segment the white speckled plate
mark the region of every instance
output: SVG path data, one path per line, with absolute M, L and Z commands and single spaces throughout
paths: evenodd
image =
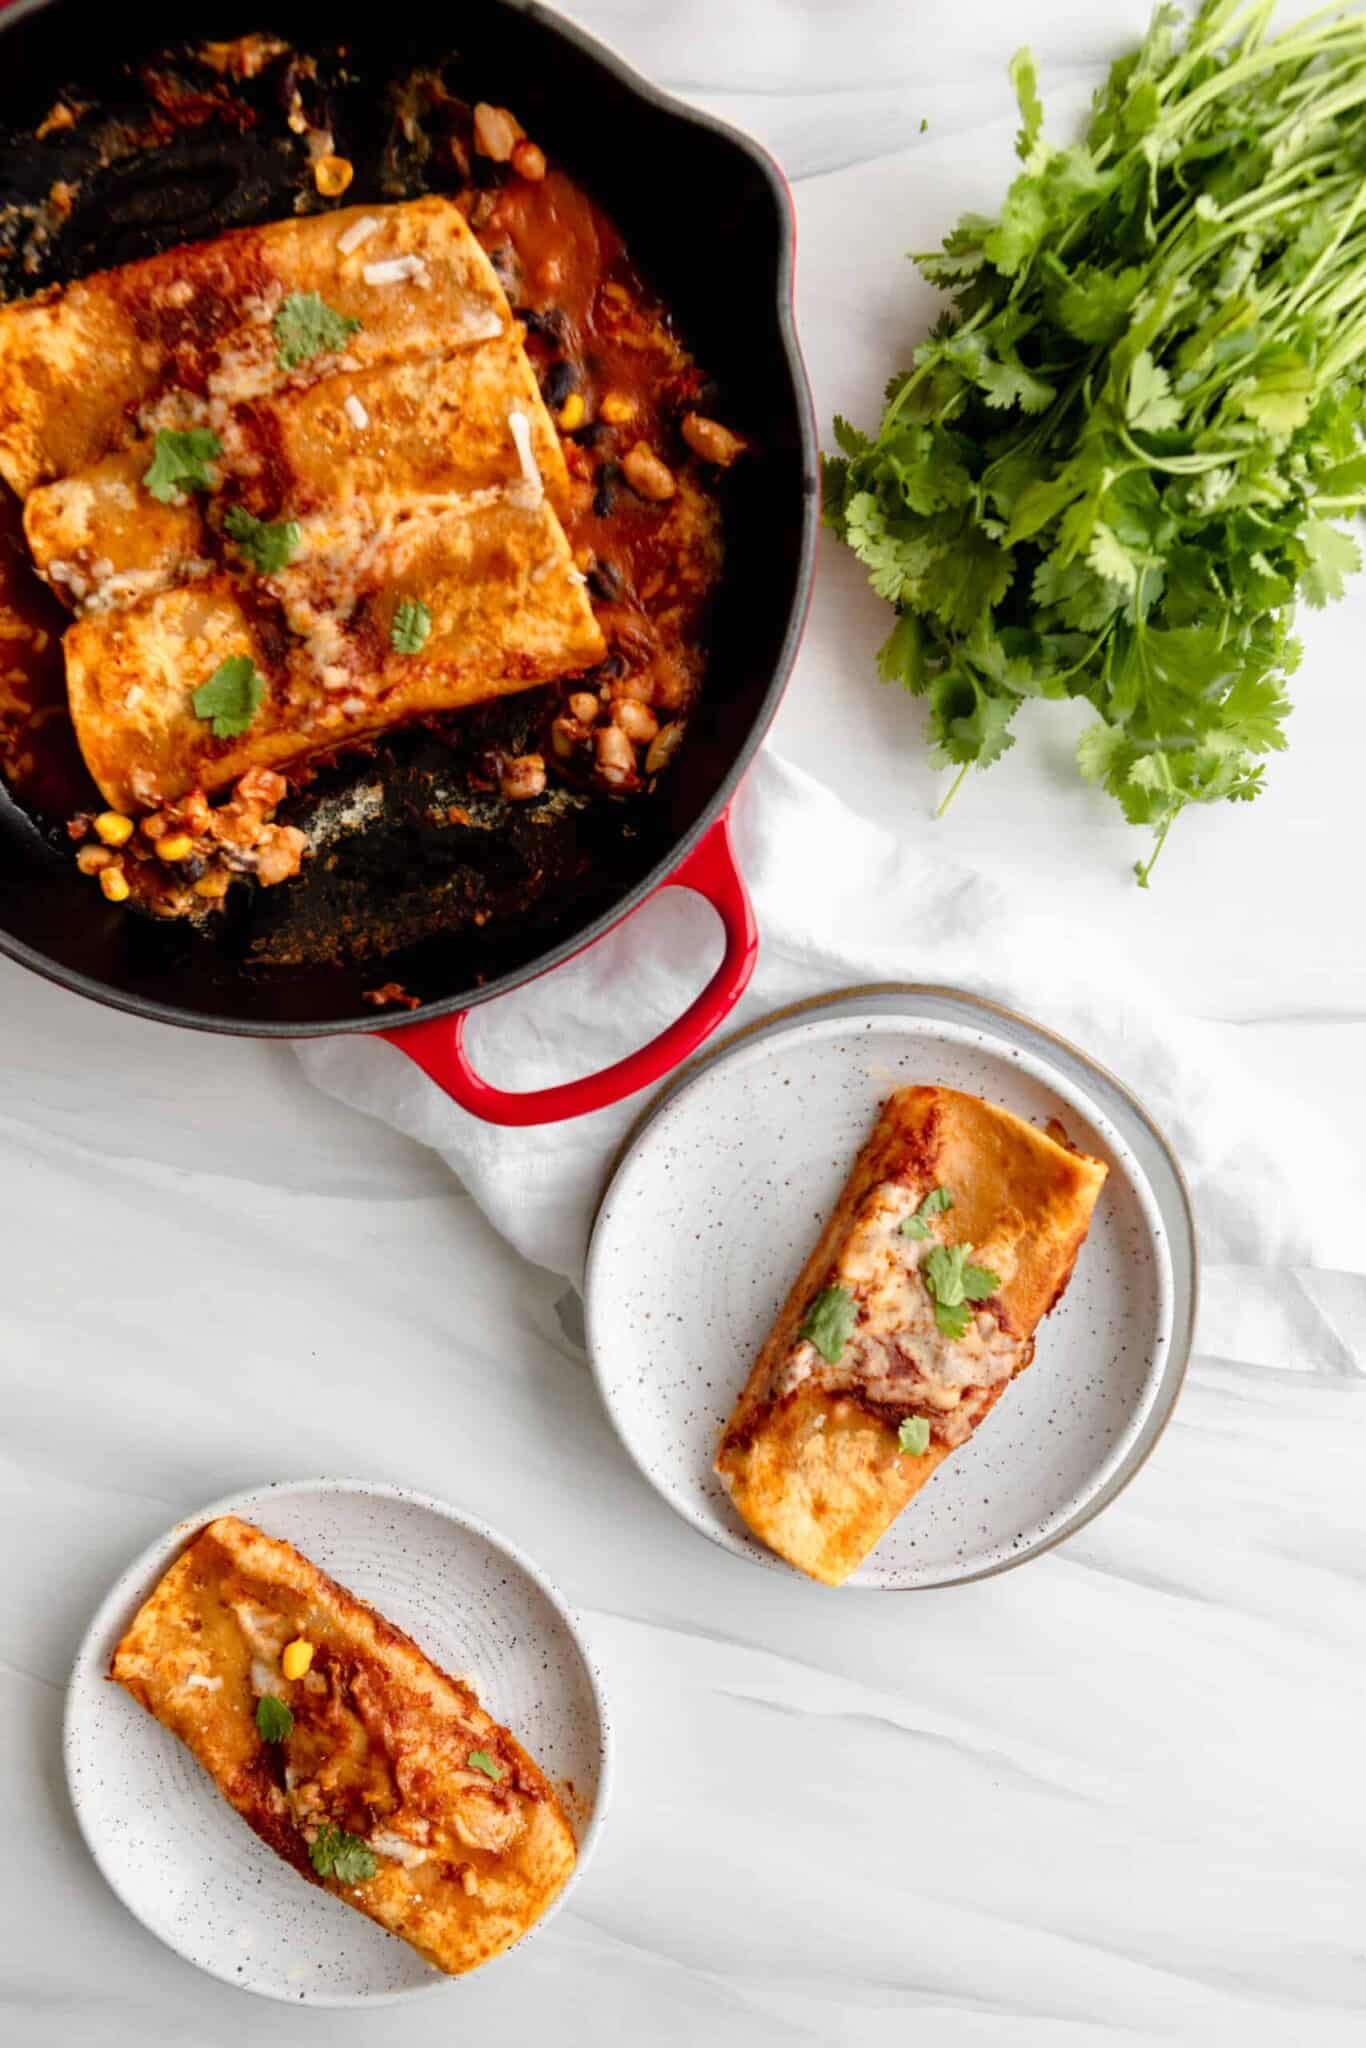
M 970 1091 L 1039 1123 L 1057 1115 L 1076 1144 L 1107 1161 L 1111 1173 L 1067 1294 L 1039 1331 L 1036 1358 L 970 1442 L 942 1466 L 848 1583 L 905 1590 L 963 1582 L 1019 1564 L 1079 1526 L 1118 1492 L 1159 1434 L 1183 1376 L 1193 1315 L 1195 1246 L 1183 1181 L 1163 1139 L 1118 1083 L 1038 1027 L 948 990 L 879 989 L 829 999 L 752 1028 L 702 1062 L 661 1097 L 618 1164 L 596 1221 L 585 1282 L 588 1341 L 598 1382 L 620 1437 L 646 1476 L 687 1521 L 729 1551 L 782 1571 L 790 1570 L 749 1534 L 710 1468 L 718 1437 L 764 1335 L 834 1203 L 881 1102 L 896 1085 L 931 1082 Z
M 289 1869 L 229 1808 L 187 1750 L 106 1676 L 117 1642 L 135 1611 L 191 1537 L 218 1514 L 236 1513 L 297 1548 L 408 1634 L 444 1669 L 473 1681 L 483 1705 L 525 1745 L 560 1791 L 579 1841 L 577 1869 L 538 1927 L 544 1927 L 581 1876 L 601 1825 L 608 1790 L 610 1737 L 598 1679 L 577 1622 L 557 1592 L 517 1550 L 483 1526 L 428 1497 L 373 1482 L 325 1479 L 284 1483 L 227 1497 L 177 1525 L 132 1563 L 103 1601 L 80 1648 L 68 1690 L 64 1736 L 68 1780 L 78 1821 L 101 1872 L 136 1917 L 187 1960 L 229 1983 L 281 2000 L 332 2007 L 390 2002 L 451 1984 L 400 1941 Z

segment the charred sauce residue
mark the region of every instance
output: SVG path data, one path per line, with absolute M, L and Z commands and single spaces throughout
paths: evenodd
M 70 617 L 32 569 L 25 544 L 18 501 L 8 489 L 0 486 L 0 771 L 25 807 L 43 822 L 56 824 L 99 799 L 81 758 L 68 712 L 61 637 Z
M 648 795 L 677 749 L 704 673 L 707 606 L 722 566 L 719 471 L 694 453 L 682 424 L 687 415 L 710 410 L 708 386 L 674 333 L 667 310 L 643 284 L 612 220 L 567 172 L 542 160 L 532 176 L 481 151 L 473 108 L 425 70 L 396 83 L 393 124 L 380 155 L 376 197 L 388 200 L 444 189 L 461 206 L 504 283 L 550 412 L 560 426 L 571 478 L 568 536 L 610 651 L 600 668 L 540 692 L 540 727 L 530 740 L 544 762 L 546 788 L 530 805 L 554 804 L 558 790 L 592 802 Z M 67 719 L 60 637 L 68 618 L 27 564 L 17 503 L 4 491 L 0 511 L 0 771 L 25 807 L 54 835 L 72 814 L 99 807 Z M 320 207 L 310 167 L 322 149 L 348 151 L 342 94 L 324 92 L 319 64 L 273 44 L 252 65 L 229 63 L 222 52 L 162 60 L 141 74 L 144 93 L 154 84 L 157 149 L 209 121 L 289 142 L 295 211 Z M 496 751 L 484 759 L 471 787 L 513 809 L 517 777 Z M 668 489 L 636 488 L 642 449 L 662 464 Z M 86 111 L 72 99 L 73 119 L 56 124 L 54 148 L 80 137 Z M 292 201 L 277 192 L 253 218 L 279 217 Z M 248 109 L 236 100 L 227 79 L 239 81 L 256 98 Z M 184 907 L 165 889 L 151 903 L 163 913 Z M 384 84 L 361 81 L 361 90 L 382 96 Z

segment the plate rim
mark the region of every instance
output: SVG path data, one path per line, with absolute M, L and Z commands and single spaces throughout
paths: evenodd
M 1170 1423 L 1188 1374 L 1199 1305 L 1201 1253 L 1190 1188 L 1174 1147 L 1142 1101 L 1126 1083 L 1072 1041 L 1011 1007 L 944 983 L 878 982 L 842 987 L 779 1006 L 718 1039 L 672 1075 L 632 1123 L 606 1169 L 593 1214 L 585 1264 L 585 1334 L 593 1378 L 614 1432 L 639 1473 L 681 1520 L 727 1554 L 762 1569 L 783 1568 L 783 1559 L 762 1557 L 689 1513 L 646 1468 L 621 1426 L 593 1344 L 592 1278 L 604 1208 L 621 1171 L 658 1118 L 687 1087 L 765 1035 L 778 1039 L 820 1018 L 898 1017 L 928 1025 L 955 1021 L 934 1014 L 940 1004 L 962 1011 L 970 1028 L 982 1030 L 1005 1024 L 1025 1034 L 1025 1049 L 1063 1093 L 1088 1094 L 1050 1054 L 1062 1053 L 1114 1093 L 1151 1138 L 1171 1174 L 1189 1278 L 1184 1286 L 1175 1267 L 1173 1220 L 1141 1159 L 1134 1156 L 1142 1191 L 1165 1227 L 1167 1240 L 1161 1251 L 1167 1268 L 1172 1315 L 1166 1357 L 1135 1440 L 1115 1470 L 1100 1480 L 1055 1530 L 1023 1550 L 968 1572 L 915 1585 L 854 1585 L 856 1592 L 916 1594 L 947 1591 L 998 1576 L 1044 1555 L 1079 1532 L 1124 1492 L 1152 1455 Z M 1132 1135 L 1102 1099 L 1090 1098 L 1087 1110 L 1114 1128 L 1133 1156 Z M 788 1566 L 789 1577 L 806 1576 Z
M 91 1833 L 77 1783 L 74 1754 L 82 1711 L 77 1691 L 97 1648 L 121 1612 L 142 1601 L 195 1532 L 222 1514 L 245 1513 L 268 1497 L 338 1492 L 394 1501 L 431 1512 L 480 1539 L 511 1561 L 549 1602 L 569 1634 L 587 1677 L 597 1722 L 600 1765 L 596 1799 L 576 1849 L 574 1869 L 543 1914 L 506 1949 L 462 1976 L 479 1976 L 520 1949 L 554 1919 L 588 1867 L 604 1826 L 614 1780 L 614 1732 L 600 1669 L 579 1616 L 553 1581 L 517 1544 L 483 1521 L 435 1495 L 391 1482 L 346 1476 L 324 1476 L 265 1482 L 231 1492 L 182 1517 L 137 1553 L 107 1588 L 81 1634 L 63 1694 L 62 1757 L 67 1794 L 84 1846 L 105 1882 L 128 1914 L 181 1962 L 235 1989 L 285 2005 L 347 2010 L 401 2004 L 456 1985 L 463 1979 L 432 1970 L 431 1980 L 383 1991 L 356 1993 L 305 1992 L 300 1996 L 220 1970 L 188 1954 L 134 1905 Z

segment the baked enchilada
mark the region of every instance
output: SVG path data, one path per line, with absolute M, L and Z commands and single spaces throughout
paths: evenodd
M 417 829 L 424 860 L 440 835 L 470 845 L 470 882 L 488 896 L 489 800 L 537 814 L 550 860 L 519 852 L 530 886 L 575 860 L 573 813 L 592 798 L 647 795 L 675 757 L 701 677 L 703 616 L 721 562 L 715 480 L 744 444 L 698 405 L 705 383 L 641 284 L 610 221 L 526 136 L 509 111 L 438 93 L 425 73 L 395 98 L 395 148 L 416 146 L 445 191 L 318 212 L 312 191 L 295 195 L 296 216 L 165 251 L 0 308 L 0 475 L 19 497 L 29 559 L 68 614 L 60 681 L 49 678 L 50 609 L 24 600 L 0 531 L 0 634 L 24 645 L 23 672 L 0 678 L 0 763 L 21 800 L 56 781 L 45 761 L 73 733 L 90 780 L 64 819 L 78 862 L 112 901 L 196 919 L 222 906 L 234 881 L 283 882 L 339 828 L 316 788 L 366 780 L 377 741 L 407 761 L 431 734 L 459 764 L 457 788 L 439 767 Z M 325 197 L 353 170 L 290 116 Z M 365 951 L 359 920 L 342 914 L 342 943 Z M 269 90 L 243 119 L 271 125 Z M 358 834 L 375 800 L 355 803 Z
M 1106 1176 L 1105 1165 L 995 1105 L 951 1089 L 913 1085 L 889 1097 L 832 1214 L 759 1354 L 720 1444 L 715 1467 L 742 1518 L 764 1543 L 809 1575 L 834 1586 L 846 1579 L 947 1457 L 970 1441 L 1010 1382 L 1033 1360 L 1035 1327 L 1064 1294 Z
M 542 1771 L 511 1734 L 483 1711 L 470 1685 L 438 1670 L 416 1645 L 292 1548 L 234 1516 L 210 1522 L 164 1576 L 116 1648 L 110 1675 L 188 1747 L 235 1811 L 294 1869 L 411 1944 L 436 1968 L 455 1975 L 472 1969 L 514 1942 L 548 1907 L 574 1868 L 576 1843 L 561 1804 Z

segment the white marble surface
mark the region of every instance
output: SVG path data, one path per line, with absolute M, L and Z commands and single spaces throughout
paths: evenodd
M 0 1873 L 0 2038 L 26 2048 L 315 2043 L 658 2044 L 1042 2044 L 1122 2040 L 1346 2045 L 1366 2033 L 1362 1599 L 1365 1286 L 1355 1273 L 1315 1277 L 1284 1353 L 1198 1358 L 1176 1419 L 1148 1470 L 1095 1526 L 1018 1574 L 944 1595 L 833 1597 L 752 1569 L 692 1536 L 638 1478 L 613 1439 L 563 1317 L 562 1284 L 518 1262 L 430 1155 L 312 1092 L 286 1050 L 194 1037 L 101 1011 L 0 963 L 0 1518 L 0 1732 L 7 1824 Z M 589 1620 L 614 1699 L 620 1754 L 614 1818 L 575 1906 L 508 1970 L 454 1987 L 419 2010 L 329 2015 L 250 2003 L 176 1961 L 127 1917 L 81 1850 L 60 1771 L 61 1688 L 86 1616 L 126 1558 L 174 1518 L 227 1489 L 280 1476 L 350 1470 L 430 1489 L 489 1519 L 547 1563 Z M 820 411 L 872 408 L 871 355 L 846 344 L 850 325 L 886 333 L 885 358 L 921 307 L 900 252 L 999 189 L 1012 125 L 1003 64 L 1028 36 L 1053 107 L 1073 108 L 1146 12 L 1139 0 L 957 0 L 581 0 L 578 15 L 667 87 L 754 130 L 793 176 L 808 272 L 798 302 Z M 1118 933 L 1145 980 L 1190 1013 L 1230 1020 L 1254 1076 L 1286 1076 L 1304 1104 L 1362 1128 L 1366 952 L 1359 939 L 1357 790 L 1366 762 L 1358 689 L 1366 586 L 1310 623 L 1292 744 L 1258 806 L 1183 823 L 1149 898 L 1130 886 L 1128 836 L 1070 776 L 1061 735 L 1034 735 L 938 828 L 953 856 L 1037 885 L 1067 946 Z M 882 619 L 847 563 L 826 552 L 808 644 L 778 728 L 783 748 L 884 820 L 921 830 L 933 785 L 908 708 L 867 681 Z M 1332 1198 L 1296 1184 L 1294 1130 L 1285 1131 L 1287 1201 Z

